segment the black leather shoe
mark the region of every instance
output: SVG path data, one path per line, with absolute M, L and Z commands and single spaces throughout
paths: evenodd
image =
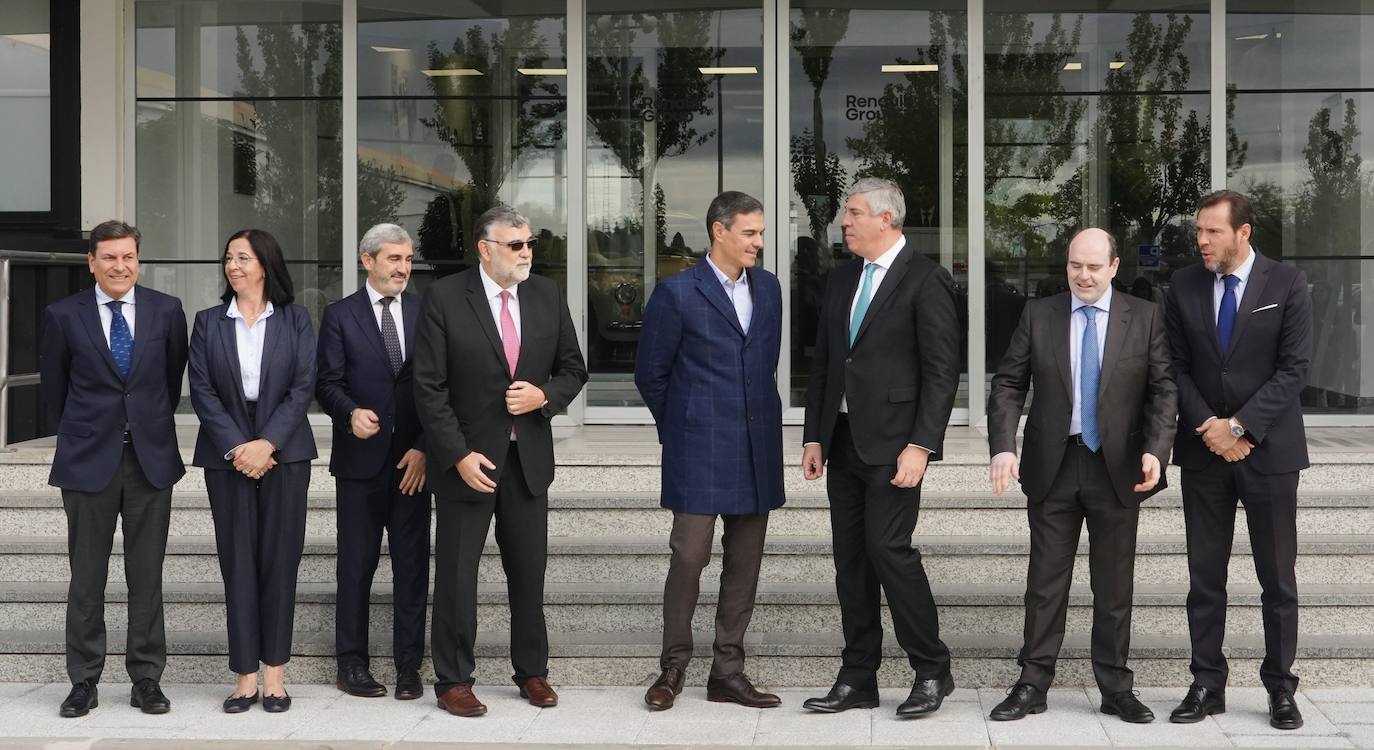
M 955 685 L 951 674 L 947 674 L 940 679 L 916 680 L 907 699 L 897 708 L 896 715 L 900 718 L 916 717 L 933 713 L 941 707 L 943 699 L 954 691 Z
M 143 713 L 150 714 L 166 714 L 172 709 L 170 701 L 161 690 L 158 682 L 150 678 L 143 678 L 133 685 L 131 690 L 130 703 L 132 707 L 140 708 Z
M 1194 723 L 1202 721 L 1206 716 L 1225 713 L 1225 689 L 1213 690 L 1196 685 L 1191 685 L 1182 702 L 1171 712 L 1170 719 L 1171 723 Z
M 1042 691 L 1028 683 L 1017 683 L 1007 693 L 1008 697 L 998 704 L 989 714 L 989 718 L 994 721 L 1009 721 L 1022 719 L 1029 714 L 1040 714 L 1047 710 L 1046 692 Z
M 836 713 L 856 708 L 876 708 L 879 704 L 879 695 L 877 689 L 860 690 L 843 683 L 836 682 L 826 696 L 808 699 L 803 703 L 803 707 L 810 710 L 825 713 Z
M 91 709 L 98 707 L 98 691 L 95 682 L 84 681 L 74 684 L 69 694 L 60 707 L 60 716 L 66 718 L 73 718 L 87 715 Z
M 225 699 L 222 710 L 226 713 L 233 714 L 246 712 L 250 707 L 258 702 L 259 698 L 259 694 L 256 690 L 251 696 L 231 696 Z
M 398 672 L 397 680 L 394 697 L 399 700 L 413 700 L 422 697 L 424 690 L 418 671 L 412 669 Z
M 350 695 L 358 697 L 384 697 L 387 693 L 386 687 L 374 679 L 367 667 L 359 662 L 338 670 L 336 685 L 338 689 Z
M 1295 701 L 1293 694 L 1286 690 L 1274 690 L 1269 693 L 1269 703 L 1270 725 L 1275 728 L 1285 730 L 1294 730 L 1303 726 L 1304 721 Z
M 1151 723 L 1155 718 L 1153 712 L 1139 700 L 1133 691 L 1123 691 L 1111 694 L 1103 694 L 1100 709 L 1103 714 L 1120 716 L 1123 721 L 1130 723 Z
M 288 711 L 291 706 L 291 697 L 287 695 L 278 696 L 264 695 L 262 699 L 262 706 L 264 710 L 269 713 L 280 713 Z

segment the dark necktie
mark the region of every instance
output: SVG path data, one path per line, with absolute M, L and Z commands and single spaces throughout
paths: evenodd
M 110 339 L 110 347 L 112 356 L 121 379 L 127 380 L 131 367 L 133 337 L 121 309 L 125 302 L 121 301 L 115 300 L 107 303 L 111 312 Z
M 1227 352 L 1233 331 L 1237 313 L 1235 290 L 1240 278 L 1227 273 L 1222 279 L 1225 286 L 1217 316 L 1217 332 L 1220 349 L 1223 355 Z
M 394 297 L 383 297 L 380 301 L 382 305 L 382 311 L 380 328 L 393 375 L 398 374 L 403 364 L 403 356 L 396 326 L 389 309 Z
M 1100 383 L 1100 365 L 1098 349 L 1098 334 L 1095 318 L 1098 309 L 1090 305 L 1081 307 L 1086 319 L 1080 350 L 1080 416 L 1082 440 L 1086 446 L 1095 452 L 1101 448 L 1101 440 L 1098 423 L 1098 391 Z

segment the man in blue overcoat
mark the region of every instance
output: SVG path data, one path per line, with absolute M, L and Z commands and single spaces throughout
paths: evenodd
M 646 307 L 634 381 L 655 419 L 662 448 L 662 506 L 675 513 L 670 538 L 671 560 L 664 591 L 664 632 L 660 675 L 644 697 L 651 710 L 670 709 L 681 690 L 693 647 L 691 623 L 698 597 L 700 573 L 710 560 L 717 515 L 724 519 L 723 564 L 715 623 L 714 658 L 707 685 L 707 700 L 757 707 L 780 706 L 779 697 L 756 690 L 744 673 L 744 634 L 752 615 L 769 512 L 784 503 L 781 439 L 781 406 L 776 380 L 781 338 L 781 291 L 777 276 L 755 266 L 762 251 L 765 222 L 762 203 L 743 193 L 728 190 L 713 199 L 705 219 L 712 245 L 708 256 L 694 267 L 658 284 Z

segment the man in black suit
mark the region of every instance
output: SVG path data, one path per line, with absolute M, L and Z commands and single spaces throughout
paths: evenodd
M 426 463 L 414 401 L 411 360 L 420 299 L 405 291 L 412 270 L 413 244 L 405 229 L 394 224 L 378 224 L 365 233 L 360 243 L 360 260 L 367 274 L 364 288 L 324 309 L 318 342 L 317 393 L 320 404 L 333 420 L 333 448 L 329 465 L 337 486 L 337 544 L 336 654 L 338 688 L 357 697 L 382 697 L 387 691 L 370 673 L 368 644 L 370 589 L 379 560 L 382 534 L 386 530 L 393 577 L 393 657 L 397 672 L 396 699 L 419 699 L 423 690 L 418 671 L 423 655 L 428 582 L 430 497 L 424 490 Z
M 480 716 L 487 708 L 473 695 L 478 567 L 493 514 L 511 610 L 511 659 L 520 693 L 535 706 L 556 706 L 557 695 L 547 682 L 548 638 L 542 609 L 547 547 L 547 492 L 555 470 L 550 420 L 577 396 L 588 376 L 564 295 L 552 280 L 530 274 L 535 241 L 528 220 L 508 207 L 498 206 L 480 216 L 474 230 L 481 264 L 435 283 L 425 295 L 417 330 L 414 375 L 416 404 L 426 437 L 428 483 L 436 496 L 436 556 L 431 646 L 439 705 L 457 716 Z
M 960 326 L 949 272 L 907 246 L 902 231 L 906 203 L 899 188 L 890 181 L 870 178 L 858 181 L 848 195 L 842 226 L 847 247 L 858 257 L 835 268 L 826 285 L 806 404 L 803 467 L 807 479 L 820 479 L 827 459 L 830 467 L 827 483 L 838 594 L 844 637 L 843 665 L 829 695 L 804 701 L 805 708 L 826 713 L 878 705 L 877 677 L 883 639 L 879 587 L 885 592 L 898 639 L 916 673 L 910 696 L 897 710 L 899 717 L 933 713 L 953 690 L 948 647 L 939 639 L 937 612 L 919 552 L 911 544 L 919 507 L 920 485 L 929 460 L 938 460 L 959 380 Z
M 140 231 L 120 221 L 106 221 L 91 230 L 87 263 L 97 285 L 50 305 L 45 312 L 41 349 L 41 389 L 47 413 L 58 432 L 49 483 L 60 488 L 68 521 L 68 542 L 71 573 L 66 612 L 66 663 L 73 687 L 59 712 L 64 717 L 82 716 L 98 705 L 97 686 L 107 653 L 104 607 L 108 567 L 117 520 L 122 528 L 129 608 L 126 665 L 133 684 L 130 703 L 146 713 L 167 713 L 171 704 L 158 685 L 167 660 L 162 593 L 162 566 L 168 535 L 172 487 L 185 473 L 177 444 L 173 414 L 179 399 L 188 353 L 186 319 L 179 299 L 138 285 Z
M 1006 699 L 991 711 L 992 720 L 1005 721 L 1043 712 L 1063 638 L 1073 566 L 1084 521 L 1088 524 L 1094 613 L 1091 646 L 1093 671 L 1102 695 L 1101 711 L 1134 723 L 1149 723 L 1155 716 L 1133 694 L 1133 675 L 1128 666 L 1135 552 L 1140 503 L 1167 485 L 1163 473 L 1174 437 L 1177 409 L 1163 316 L 1155 305 L 1112 290 L 1119 263 L 1114 238 L 1099 228 L 1079 231 L 1068 248 L 1067 275 L 1070 292 L 1031 301 L 1025 308 L 991 387 L 988 403 L 988 437 L 992 460 L 989 474 L 995 494 L 1002 494 L 1012 477 L 1020 481 L 1027 497 L 1031 545 L 1025 597 L 1024 643 L 1018 659 L 1022 674 Z M 1022 409 L 1032 385 L 1036 393 L 1025 428 L 1024 461 L 1017 462 L 1016 434 Z
M 1279 729 L 1296 729 L 1304 723 L 1293 696 L 1299 680 L 1293 672 L 1298 630 L 1296 495 L 1300 471 L 1309 465 L 1300 395 L 1307 381 L 1312 348 L 1311 298 L 1303 272 L 1260 255 L 1251 247 L 1252 217 L 1249 200 L 1239 192 L 1219 191 L 1203 199 L 1197 215 L 1197 239 L 1203 263 L 1175 272 L 1167 299 L 1166 315 L 1179 396 L 1179 422 L 1173 460 L 1181 469 L 1190 579 L 1187 605 L 1192 651 L 1193 684 L 1170 720 L 1187 724 L 1224 711 L 1228 666 L 1222 650 L 1225 629 L 1227 565 L 1230 557 L 1238 499 L 1245 506 L 1254 563 L 1263 592 L 1262 609 L 1266 654 L 1259 673 L 1269 695 L 1270 724 Z

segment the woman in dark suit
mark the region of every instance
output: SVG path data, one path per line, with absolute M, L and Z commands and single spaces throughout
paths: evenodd
M 227 286 L 221 304 L 197 313 L 192 336 L 189 365 L 191 401 L 201 423 L 192 464 L 203 468 L 215 529 L 217 551 L 225 587 L 230 667 L 238 676 L 236 688 L 223 704 L 227 713 L 245 712 L 258 699 L 257 672 L 263 664 L 263 708 L 271 713 L 289 710 L 291 700 L 285 689 L 284 665 L 290 658 L 297 572 L 303 549 L 310 461 L 318 455 L 306 416 L 315 381 L 315 337 L 308 311 L 293 302 L 292 284 L 278 242 L 266 231 L 248 229 L 230 236 L 222 259 Z

